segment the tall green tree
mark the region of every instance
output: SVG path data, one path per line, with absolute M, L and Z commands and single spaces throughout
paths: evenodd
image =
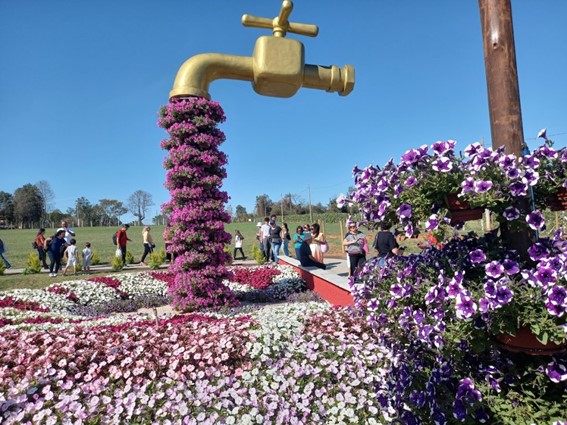
M 14 210 L 13 195 L 7 192 L 0 191 L 0 219 L 3 225 L 10 225 L 14 223 L 14 217 L 15 219 Z
M 27 184 L 15 190 L 13 199 L 14 203 L 14 207 L 15 219 L 18 226 L 22 228 L 32 228 L 40 223 L 43 211 L 43 198 L 37 187 L 31 184 Z
M 106 224 L 110 225 L 114 224 L 119 225 L 120 223 L 120 216 L 124 215 L 128 210 L 122 202 L 116 200 L 103 199 L 99 200 L 99 204 L 102 209 L 109 220 Z
M 258 216 L 269 216 L 272 211 L 273 207 L 273 202 L 267 194 L 256 196 L 255 211 Z

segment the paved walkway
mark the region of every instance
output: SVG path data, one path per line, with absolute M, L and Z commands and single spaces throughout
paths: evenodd
M 346 259 L 345 257 L 339 258 L 328 257 L 324 261 L 327 266 L 327 270 L 332 272 L 340 276 L 344 276 L 348 277 L 349 270 Z M 106 273 L 112 273 L 113 271 L 110 264 L 103 264 L 101 265 L 91 266 L 91 274 Z M 124 271 L 150 271 L 149 266 L 136 263 L 127 265 Z M 248 259 L 246 260 L 237 260 L 233 262 L 233 265 L 238 265 L 253 266 L 257 265 L 256 261 L 252 259 Z M 24 270 L 23 268 L 15 268 L 13 267 L 4 271 L 4 275 L 11 275 L 22 274 Z M 42 269 L 40 273 L 48 274 L 50 270 Z M 164 270 L 167 268 L 167 264 L 161 266 L 160 270 Z M 58 275 L 62 275 L 61 269 Z M 73 273 L 68 271 L 68 275 Z

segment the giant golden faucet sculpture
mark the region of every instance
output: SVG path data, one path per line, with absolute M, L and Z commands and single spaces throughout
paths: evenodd
M 338 92 L 342 97 L 347 95 L 354 89 L 354 67 L 346 64 L 342 69 L 335 65 L 323 66 L 305 64 L 303 44 L 297 40 L 284 38 L 288 32 L 315 37 L 318 33 L 318 27 L 314 25 L 289 22 L 288 19 L 293 7 L 292 1 L 284 0 L 279 15 L 272 19 L 247 15 L 242 15 L 242 22 L 244 26 L 272 29 L 273 36 L 262 36 L 257 39 L 252 57 L 210 53 L 196 55 L 185 61 L 178 71 L 173 87 L 169 94 L 169 98 L 195 96 L 210 99 L 209 83 L 217 79 L 231 79 L 251 81 L 254 89 L 258 94 L 276 97 L 291 97 L 302 87 L 325 90 L 329 92 Z

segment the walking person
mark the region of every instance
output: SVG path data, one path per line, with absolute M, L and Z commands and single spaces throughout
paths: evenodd
M 235 230 L 234 243 L 235 244 L 233 256 L 234 260 L 237 260 L 237 252 L 240 251 L 241 255 L 241 260 L 245 260 L 247 258 L 245 255 L 242 247 L 243 243 L 244 237 L 239 230 Z
M 145 265 L 144 261 L 147 255 L 151 254 L 152 253 L 155 246 L 150 231 L 151 230 L 150 226 L 146 226 L 144 229 L 142 234 L 143 238 L 144 252 L 141 258 L 140 264 Z
M 67 261 L 65 267 L 63 271 L 63 275 L 65 276 L 69 267 L 72 266 L 73 268 L 73 274 L 76 275 L 77 273 L 77 267 L 79 251 L 76 245 L 76 239 L 72 238 L 69 245 L 65 250 L 65 254 Z
M 117 244 L 118 250 L 119 248 L 121 252 L 122 262 L 123 266 L 126 266 L 126 262 L 127 242 L 132 240 L 128 238 L 127 234 L 127 230 L 131 227 L 127 224 L 123 224 L 121 228 L 117 233 Z
M 38 253 L 38 256 L 42 264 L 43 269 L 50 269 L 46 261 L 47 256 L 46 251 L 44 247 L 45 243 L 45 228 L 40 228 L 38 232 L 34 241 L 34 246 Z
M 55 235 L 45 240 L 44 247 L 47 251 L 48 256 L 50 260 L 49 271 L 49 277 L 56 277 L 61 267 L 62 249 L 66 242 L 64 238 L 65 234 L 65 230 L 58 230 Z
M 366 261 L 364 247 L 366 236 L 357 229 L 356 223 L 352 222 L 348 225 L 348 231 L 343 241 L 343 246 L 345 246 L 349 258 L 350 270 L 350 276 L 356 277 L 356 273 L 360 272 Z
M 92 261 L 93 253 L 90 242 L 86 242 L 85 247 L 82 251 L 82 261 L 83 273 L 88 274 L 90 273 L 90 269 Z
M 5 251 L 5 247 L 4 243 L 1 238 L 0 241 L 0 257 L 4 263 L 6 268 L 6 269 L 10 269 L 12 267 L 10 263 L 4 255 Z
M 291 236 L 289 230 L 288 225 L 286 222 L 282 223 L 282 234 L 281 232 L 282 240 L 282 249 L 284 253 L 284 255 L 289 256 L 290 256 L 289 247 L 289 243 L 291 239 Z

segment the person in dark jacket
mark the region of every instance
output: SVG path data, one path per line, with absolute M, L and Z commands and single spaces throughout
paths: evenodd
M 382 222 L 380 231 L 376 235 L 373 246 L 378 252 L 378 259 L 379 257 L 378 265 L 382 268 L 387 257 L 391 255 L 397 255 L 399 247 L 395 237 L 390 230 L 391 228 L 391 224 L 387 222 Z
M 55 235 L 51 237 L 46 239 L 44 247 L 46 249 L 48 256 L 50 260 L 49 271 L 49 277 L 56 277 L 60 268 L 61 268 L 62 248 L 66 242 L 64 238 L 65 236 L 65 230 L 62 229 L 57 231 Z

